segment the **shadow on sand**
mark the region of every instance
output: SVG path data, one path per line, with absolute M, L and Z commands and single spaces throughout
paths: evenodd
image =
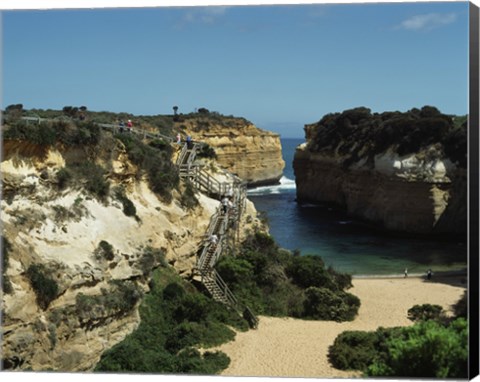
M 430 280 L 428 279 L 426 275 L 421 276 L 424 282 L 433 283 L 440 283 L 447 284 L 453 286 L 467 288 L 468 286 L 468 275 L 467 268 L 461 270 L 455 271 L 446 271 L 434 272 Z

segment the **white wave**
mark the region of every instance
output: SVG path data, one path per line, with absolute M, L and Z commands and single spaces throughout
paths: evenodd
M 279 194 L 283 192 L 296 189 L 296 185 L 295 181 L 288 178 L 284 176 L 280 180 L 279 184 L 275 185 L 267 186 L 263 186 L 251 189 L 247 191 L 247 195 L 254 195 L 252 196 L 258 195 Z

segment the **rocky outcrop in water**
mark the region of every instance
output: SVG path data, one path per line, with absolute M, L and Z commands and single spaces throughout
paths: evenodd
M 259 128 L 243 118 L 221 116 L 216 113 L 205 112 L 193 115 L 182 116 L 182 122 L 177 122 L 176 127 L 183 130 L 185 134 L 190 134 L 194 140 L 205 142 L 214 149 L 220 166 L 235 174 L 247 182 L 249 186 L 255 186 L 277 184 L 282 176 L 285 164 L 282 158 L 282 150 L 279 135 Z
M 298 202 L 332 203 L 346 209 L 351 215 L 385 229 L 395 231 L 426 234 L 466 234 L 467 216 L 466 124 L 454 123 L 454 118 L 442 114 L 432 106 L 403 113 L 398 112 L 374 114 L 368 109 L 360 108 L 325 116 L 317 123 L 305 126 L 307 142 L 297 148 L 294 159 L 294 165 Z

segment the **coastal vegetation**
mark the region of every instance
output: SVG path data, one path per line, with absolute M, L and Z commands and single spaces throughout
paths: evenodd
M 150 284 L 150 292 L 145 295 L 140 307 L 141 322 L 138 328 L 121 342 L 104 353 L 94 371 L 113 372 L 143 372 L 172 373 L 215 374 L 227 367 L 230 361 L 223 352 L 199 351 L 198 347 L 207 348 L 212 347 L 233 339 L 235 334 L 231 328 L 244 331 L 248 328 L 247 324 L 236 312 L 200 293 L 189 283 L 180 278 L 171 267 L 164 264 L 153 272 Z
M 468 325 L 465 317 L 459 316 L 447 318 L 439 306 L 426 304 L 413 306 L 408 312 L 409 318 L 416 323 L 408 327 L 380 328 L 373 332 L 347 331 L 339 335 L 329 350 L 329 359 L 334 367 L 344 370 L 361 370 L 365 376 L 374 377 L 442 378 L 467 378 L 468 367 Z M 456 313 L 462 315 L 463 297 L 454 309 Z
M 173 373 L 215 374 L 229 366 L 229 359 L 224 353 L 198 350 L 220 345 L 234 339 L 235 333 L 232 328 L 241 331 L 248 331 L 248 322 L 233 310 L 215 301 L 195 288 L 193 284 L 183 280 L 169 267 L 165 263 L 152 274 L 149 293 L 145 295 L 140 308 L 141 322 L 139 327 L 123 341 L 104 353 L 95 370 L 100 371 L 154 372 Z M 280 249 L 269 235 L 257 232 L 250 235 L 242 244 L 240 254 L 222 257 L 216 268 L 238 299 L 249 306 L 258 314 L 277 316 L 291 316 L 308 319 L 320 319 L 341 321 L 354 319 L 360 300 L 342 289 L 351 286 L 350 276 L 336 273 L 332 268 L 326 269 L 321 259 L 311 256 L 293 256 L 290 252 Z
M 420 109 L 415 108 L 405 112 L 396 111 L 392 112 L 372 113 L 370 109 L 363 107 L 347 110 L 340 113 L 333 113 L 325 115 L 320 121 L 307 127 L 310 138 L 309 148 L 313 151 L 324 152 L 337 152 L 341 154 L 350 153 L 350 159 L 343 165 L 347 166 L 362 157 L 367 157 L 369 163 L 373 164 L 374 156 L 384 152 L 392 146 L 400 156 L 415 153 L 432 144 L 446 156 L 461 167 L 466 168 L 467 160 L 467 127 L 466 118 L 443 114 L 436 108 L 432 106 L 425 106 Z M 361 146 L 357 142 L 362 142 Z
M 360 299 L 344 290 L 351 287 L 351 276 L 337 272 L 332 268 L 326 268 L 321 258 L 317 256 L 295 256 L 288 251 L 279 248 L 271 236 L 261 232 L 255 232 L 248 237 L 239 248 L 239 253 L 235 256 L 225 256 L 218 262 L 216 269 L 233 292 L 241 301 L 249 306 L 258 314 L 264 314 L 274 316 L 288 316 L 306 319 L 344 321 L 353 320 L 358 311 L 360 304 Z
M 156 140 L 146 143 L 133 134 L 113 134 L 102 130 L 97 123 L 75 119 L 65 119 L 42 121 L 38 124 L 33 124 L 21 119 L 9 119 L 3 131 L 3 140 L 13 140 L 30 142 L 41 147 L 52 146 L 64 151 L 70 148 L 80 148 L 84 151 L 82 155 L 69 156 L 64 167 L 58 170 L 56 175 L 58 188 L 63 191 L 67 186 L 74 187 L 80 187 L 99 200 L 104 202 L 110 194 L 109 167 L 103 157 L 109 152 L 115 151 L 120 143 L 127 152 L 129 159 L 138 167 L 137 176 L 139 178 L 146 174 L 151 189 L 167 202 L 172 201 L 172 190 L 179 186 L 178 174 L 172 160 L 173 149 L 167 142 Z M 126 215 L 136 217 L 134 207 L 121 189 L 116 188 L 113 196 L 121 202 Z

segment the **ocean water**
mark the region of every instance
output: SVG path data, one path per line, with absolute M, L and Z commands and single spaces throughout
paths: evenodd
M 433 271 L 456 270 L 464 269 L 467 265 L 467 242 L 443 241 L 418 237 L 400 237 L 379 232 L 346 215 L 343 211 L 320 205 L 299 205 L 296 201 L 296 194 L 294 176 L 292 165 L 295 147 L 303 142 L 303 139 L 282 139 L 282 150 L 286 166 L 283 177 L 279 185 L 255 188 L 248 191 L 248 197 L 266 217 L 270 227 L 270 233 L 281 247 L 292 250 L 298 249 L 303 254 L 311 254 L 321 256 L 325 263 L 340 271 L 357 275 L 384 275 L 403 274 L 406 267 L 410 274 L 424 274 L 430 267 Z

